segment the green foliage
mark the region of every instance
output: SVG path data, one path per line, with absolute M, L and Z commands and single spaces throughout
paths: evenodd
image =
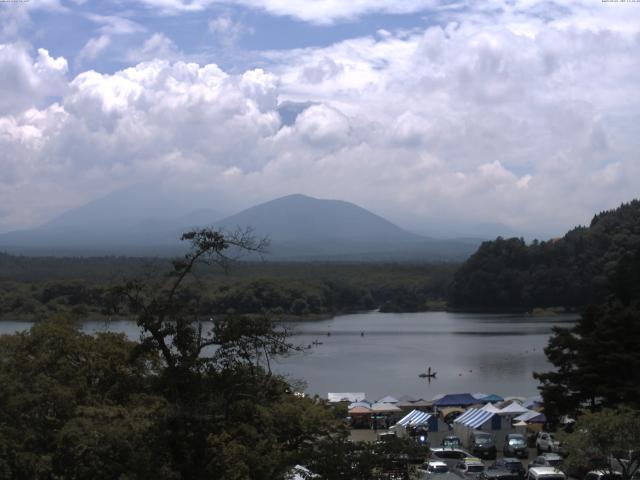
M 517 238 L 507 239 L 499 238 L 491 242 L 484 242 L 475 254 L 470 257 L 456 273 L 450 291 L 450 302 L 453 308 L 483 310 L 526 310 L 538 307 L 562 306 L 572 308 L 582 307 L 588 304 L 602 302 L 611 291 L 610 282 L 621 260 L 633 255 L 640 247 L 640 201 L 635 200 L 616 209 L 595 216 L 588 228 L 579 227 L 567 233 L 563 238 L 542 242 L 535 241 L 529 245 Z
M 545 352 L 549 360 L 557 369 L 551 372 L 533 374 L 542 383 L 540 388 L 545 404 L 545 412 L 552 418 L 567 413 L 574 414 L 585 406 L 594 409 L 604 406 L 614 406 L 620 404 L 625 404 L 640 409 L 640 385 L 637 380 L 640 366 L 640 311 L 635 307 L 626 307 L 616 304 L 606 306 L 589 308 L 572 329 L 555 328 Z
M 640 411 L 619 408 L 617 409 L 605 409 L 596 413 L 586 413 L 577 420 L 572 433 L 563 436 L 568 455 L 563 465 L 563 470 L 583 475 L 587 469 L 602 469 L 606 471 L 619 471 L 623 476 L 623 480 L 630 480 L 640 468 Z
M 444 300 L 447 286 L 451 281 L 456 265 L 451 264 L 415 265 L 393 264 L 287 263 L 239 263 L 226 277 L 209 265 L 198 265 L 193 268 L 198 277 L 185 280 L 185 293 L 197 299 L 197 314 L 204 318 L 231 313 L 259 315 L 267 313 L 289 318 L 315 318 L 379 308 L 386 312 L 427 311 L 431 302 Z M 0 318 L 34 320 L 58 313 L 66 313 L 80 319 L 131 316 L 135 314 L 113 294 L 113 286 L 123 283 L 122 277 L 135 277 L 153 281 L 163 276 L 163 269 L 171 269 L 181 265 L 164 260 L 108 258 L 81 259 L 75 258 L 40 258 L 14 257 L 0 254 L 0 265 L 4 264 L 6 270 L 0 269 Z
M 18 479 L 201 479 L 283 479 L 295 464 L 307 464 L 323 478 L 373 478 L 375 471 L 406 468 L 408 455 L 416 446 L 405 441 L 359 446 L 348 442 L 341 412 L 327 408 L 319 399 L 300 398 L 285 380 L 271 372 L 270 360 L 291 350 L 286 331 L 271 321 L 272 312 L 300 315 L 373 307 L 374 296 L 396 298 L 409 277 L 423 272 L 398 266 L 399 275 L 389 281 L 380 270 L 367 270 L 380 276 L 363 277 L 359 267 L 347 270 L 358 282 L 333 272 L 321 281 L 302 276 L 303 281 L 289 277 L 291 269 L 283 267 L 284 275 L 267 279 L 241 278 L 216 286 L 210 265 L 225 266 L 233 249 L 260 250 L 261 245 L 246 235 L 226 236 L 205 229 L 184 235 L 193 248 L 183 259 L 166 264 L 170 272 L 120 284 L 114 288 L 106 284 L 69 280 L 5 285 L 1 300 L 23 309 L 31 301 L 30 313 L 46 317 L 46 312 L 75 310 L 78 316 L 104 309 L 134 316 L 141 330 L 141 340 L 133 343 L 120 334 L 87 335 L 78 330 L 71 316 L 54 316 L 35 325 L 29 332 L 0 336 L 0 476 Z M 422 279 L 425 295 L 442 286 L 450 267 L 443 268 L 435 279 Z M 217 309 L 227 312 L 211 320 L 202 321 L 203 314 Z M 415 276 L 409 288 L 419 292 Z M 337 445 L 344 451 L 335 456 Z
M 634 408 L 640 408 L 640 385 L 638 381 L 640 369 L 640 284 L 640 249 L 634 253 L 622 258 L 612 276 L 612 294 L 604 305 L 587 307 L 573 328 L 555 328 L 545 352 L 550 362 L 557 368 L 553 371 L 533 374 L 541 383 L 540 389 L 545 403 L 545 413 L 552 419 L 564 414 L 578 415 L 584 408 L 595 410 L 604 407 L 613 407 L 624 405 Z
M 312 471 L 324 480 L 370 480 L 376 478 L 388 478 L 392 471 L 399 478 L 407 478 L 412 463 L 422 463 L 426 458 L 428 451 L 427 447 L 417 444 L 413 439 L 396 437 L 380 442 L 370 443 L 366 442 L 352 443 L 344 434 L 324 437 L 317 442 L 314 455 L 309 466 Z
M 6 451 L 0 467 L 12 472 L 11 478 L 51 478 L 71 465 L 64 460 L 70 453 L 64 446 L 76 442 L 75 449 L 87 451 L 86 445 L 78 445 L 82 437 L 73 433 L 78 430 L 82 418 L 88 419 L 88 413 L 115 405 L 122 406 L 121 413 L 132 407 L 132 415 L 142 415 L 140 409 L 147 409 L 151 398 L 149 383 L 156 373 L 157 359 L 151 354 L 131 358 L 136 345 L 119 334 L 100 334 L 94 337 L 79 332 L 71 321 L 64 318 L 54 318 L 36 325 L 29 332 L 0 336 L 0 382 L 3 386 L 0 396 L 0 440 L 0 448 Z M 130 422 L 119 427 L 116 423 L 103 426 L 111 430 L 111 439 L 120 442 L 128 442 Z M 81 475 L 79 471 L 72 478 L 118 478 L 111 475 Z M 93 462 L 87 457 L 85 464 L 77 457 L 79 469 L 86 468 L 90 470 Z M 94 439 L 95 429 L 84 429 L 84 439 Z M 97 427 L 100 422 L 94 422 L 93 427 Z M 145 439 L 141 438 L 140 447 Z
M 193 248 L 182 261 L 174 262 L 168 274 L 140 281 L 130 281 L 109 293 L 116 302 L 127 304 L 128 311 L 135 314 L 142 333 L 140 342 L 129 342 L 123 335 L 109 334 L 88 335 L 80 332 L 69 318 L 57 317 L 36 324 L 30 331 L 0 337 L 0 426 L 0 473 L 15 479 L 148 479 L 208 478 L 269 480 L 283 478 L 293 465 L 309 460 L 316 439 L 341 432 L 341 423 L 321 401 L 295 396 L 289 383 L 270 371 L 270 359 L 291 349 L 286 340 L 287 331 L 276 329 L 268 317 L 228 315 L 204 324 L 198 320 L 199 299 L 188 280 L 195 265 L 200 262 L 226 263 L 228 248 L 259 249 L 250 237 L 225 236 L 205 230 L 186 235 Z M 70 284 L 61 290 L 67 296 L 83 290 Z

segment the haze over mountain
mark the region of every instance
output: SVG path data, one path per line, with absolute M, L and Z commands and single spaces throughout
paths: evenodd
M 0 247 L 9 252 L 28 254 L 81 255 L 104 254 L 152 254 L 163 253 L 167 247 L 176 248 L 181 233 L 191 227 L 211 224 L 225 216 L 218 211 L 207 206 L 208 199 L 201 194 L 166 188 L 160 185 L 141 184 L 117 190 L 103 197 L 66 212 L 47 223 L 34 229 L 10 232 L 0 235 Z
M 281 260 L 360 260 L 463 259 L 472 253 L 480 242 L 476 240 L 437 240 L 412 233 L 365 209 L 351 203 L 337 200 L 323 200 L 297 194 L 283 197 L 254 206 L 221 220 L 218 212 L 207 208 L 201 198 L 189 198 L 149 185 L 122 190 L 67 212 L 50 222 L 36 229 L 12 232 L 0 236 L 0 247 L 9 253 L 68 255 L 100 255 L 104 254 L 147 255 L 177 254 L 182 248 L 178 240 L 182 232 L 190 228 L 214 225 L 229 231 L 239 228 L 252 228 L 256 236 L 270 238 L 268 259 Z

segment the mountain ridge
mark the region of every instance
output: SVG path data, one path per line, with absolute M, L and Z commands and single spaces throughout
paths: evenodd
M 172 201 L 165 192 L 154 192 L 139 205 L 131 200 L 137 197 L 130 191 L 121 194 L 112 194 L 67 212 L 48 223 L 34 229 L 0 234 L 0 248 L 10 253 L 38 255 L 137 255 L 170 256 L 182 253 L 186 247 L 179 242 L 180 234 L 191 228 L 212 227 L 228 231 L 251 228 L 256 237 L 269 237 L 271 244 L 268 260 L 279 260 L 393 261 L 428 260 L 460 260 L 469 256 L 479 243 L 471 240 L 439 240 L 419 235 L 401 228 L 383 217 L 350 202 L 333 199 L 320 199 L 297 193 L 276 198 L 250 207 L 227 217 L 215 218 L 217 212 L 207 209 L 204 202 L 198 202 L 199 209 L 188 211 L 189 204 L 166 207 L 167 216 L 143 216 L 145 205 L 153 205 L 157 209 Z M 158 199 L 159 207 L 154 204 L 154 199 Z

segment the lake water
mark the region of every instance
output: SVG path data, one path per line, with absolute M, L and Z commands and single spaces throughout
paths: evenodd
M 543 351 L 554 325 L 571 326 L 576 320 L 576 315 L 544 316 L 465 314 L 434 312 L 402 314 L 369 312 L 360 314 L 339 316 L 328 320 L 292 324 L 294 335 L 292 340 L 295 344 L 313 347 L 278 360 L 273 368 L 291 379 L 304 379 L 308 385 L 307 392 L 325 397 L 328 392 L 364 392 L 371 401 L 388 394 L 396 396 L 407 394 L 428 399 L 440 393 L 494 393 L 504 396 L 528 396 L 537 394 L 537 383 L 532 376 L 533 371 L 545 371 L 550 368 Z M 109 323 L 91 321 L 83 324 L 83 330 L 90 333 L 107 329 L 126 333 L 132 339 L 139 338 L 139 330 L 133 321 L 119 321 Z M 29 323 L 0 321 L 0 333 L 11 333 L 29 328 Z M 429 366 L 437 372 L 437 377 L 430 382 L 417 376 Z M 312 345 L 313 341 L 323 342 L 319 345 Z

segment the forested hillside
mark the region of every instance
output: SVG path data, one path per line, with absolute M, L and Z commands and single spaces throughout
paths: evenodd
M 306 263 L 246 262 L 235 264 L 229 273 L 225 274 L 213 268 L 201 266 L 197 269 L 197 277 L 186 285 L 188 294 L 198 298 L 199 313 L 204 316 L 232 313 L 254 314 L 267 312 L 280 317 L 314 318 L 377 308 L 395 312 L 423 311 L 434 307 L 441 308 L 457 264 L 430 264 Z M 129 316 L 128 310 L 117 302 L 111 292 L 112 285 L 133 279 L 152 278 L 171 266 L 169 259 L 151 259 L 118 257 L 72 258 L 21 257 L 0 254 L 0 319 L 36 320 L 52 314 L 70 313 L 80 318 L 107 316 Z
M 620 262 L 624 263 L 627 256 L 631 257 L 640 247 L 640 201 L 635 200 L 612 210 L 603 212 L 595 216 L 588 227 L 577 227 L 567 233 L 564 237 L 543 242 L 535 241 L 527 245 L 523 239 L 514 238 L 508 239 L 499 238 L 482 244 L 476 253 L 469 258 L 456 273 L 449 294 L 450 306 L 455 309 L 482 310 L 517 310 L 561 306 L 569 308 L 577 308 L 590 304 L 602 302 L 611 291 L 611 279 Z

